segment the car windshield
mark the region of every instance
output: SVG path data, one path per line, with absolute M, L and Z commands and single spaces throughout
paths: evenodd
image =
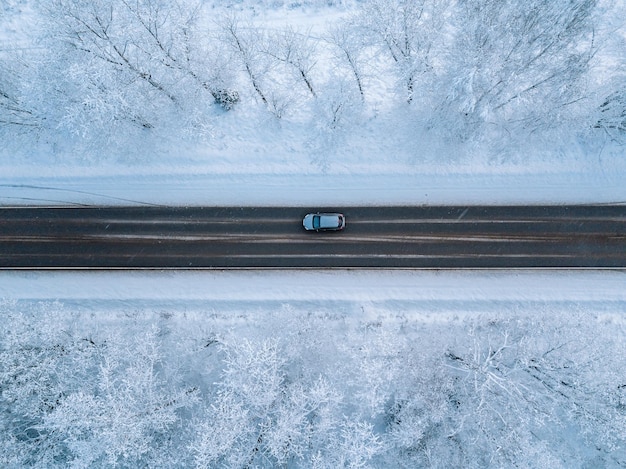
M 319 229 L 320 227 L 320 216 L 316 215 L 314 216 L 313 217 L 313 228 L 315 229 Z

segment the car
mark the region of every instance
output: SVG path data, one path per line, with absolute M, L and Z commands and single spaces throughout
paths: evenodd
M 345 216 L 340 213 L 321 213 L 310 213 L 305 216 L 303 220 L 303 226 L 306 231 L 336 231 L 343 230 L 345 226 Z

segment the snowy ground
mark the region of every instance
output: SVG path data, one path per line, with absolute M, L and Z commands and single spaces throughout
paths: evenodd
M 289 308 L 300 314 L 329 312 L 356 323 L 376 321 L 420 323 L 453 321 L 474 316 L 509 314 L 513 317 L 550 311 L 555 314 L 577 311 L 592 315 L 598 320 L 609 320 L 626 325 L 626 273 L 622 271 L 574 271 L 560 270 L 536 272 L 531 270 L 503 271 L 388 271 L 368 272 L 350 271 L 316 272 L 307 271 L 175 272 L 0 272 L 0 298 L 25 304 L 58 302 L 70 311 L 107 323 L 110 315 L 125 314 L 132 311 L 169 311 L 173 313 L 193 313 L 194 321 L 200 321 L 204 314 L 216 315 L 224 321 L 245 316 L 253 325 L 276 312 Z
M 297 174 L 236 174 L 122 175 L 35 177 L 0 177 L 0 203 L 6 206 L 23 205 L 196 205 L 273 206 L 282 205 L 309 206 L 374 205 L 404 205 L 527 204 L 626 203 L 626 187 L 623 175 L 613 173 L 594 176 L 579 173 L 567 174 L 453 174 Z
M 539 314 L 563 315 L 581 313 L 597 320 L 626 325 L 626 273 L 622 271 L 574 271 L 560 270 L 536 272 L 531 270 L 503 271 L 377 271 L 338 271 L 328 272 L 294 271 L 192 272 L 20 272 L 0 271 L 0 300 L 15 301 L 27 308 L 56 301 L 73 315 L 98 324 L 108 324 L 117 317 L 135 313 L 139 316 L 159 311 L 186 316 L 190 322 L 202 327 L 204 316 L 220 323 L 254 328 L 279 311 L 292 311 L 296 317 L 310 313 L 330 315 L 356 325 L 372 322 L 419 324 L 455 322 L 482 316 L 508 318 Z
M 574 271 L 560 270 L 537 272 L 531 270 L 466 272 L 462 271 L 383 271 L 342 271 L 334 272 L 270 271 L 219 272 L 119 272 L 115 273 L 93 272 L 0 272 L 0 297 L 17 300 L 74 302 L 89 300 L 106 302 L 129 301 L 179 302 L 184 305 L 188 302 L 258 303 L 307 302 L 320 305 L 326 302 L 350 302 L 364 307 L 387 302 L 412 302 L 416 310 L 428 311 L 432 305 L 451 305 L 449 309 L 461 308 L 463 302 L 475 309 L 475 304 L 486 306 L 491 302 L 512 304 L 561 303 L 601 305 L 605 301 L 608 310 L 624 308 L 626 300 L 626 273 L 621 271 Z

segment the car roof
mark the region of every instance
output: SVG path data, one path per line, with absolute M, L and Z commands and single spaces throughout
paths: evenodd
M 320 214 L 320 225 L 323 226 L 328 226 L 333 227 L 337 226 L 339 216 L 341 216 L 338 214 Z

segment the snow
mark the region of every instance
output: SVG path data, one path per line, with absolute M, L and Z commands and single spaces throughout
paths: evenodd
M 167 140 L 155 142 L 142 152 L 135 148 L 120 151 L 106 159 L 92 159 L 90 155 L 65 153 L 52 145 L 35 145 L 25 154 L 0 149 L 0 206 L 158 205 L 303 206 L 310 207 L 364 205 L 577 204 L 626 204 L 626 160 L 623 147 L 607 138 L 605 142 L 587 146 L 575 141 L 560 142 L 550 149 L 537 142 L 522 148 L 509 149 L 504 160 L 494 159 L 493 152 L 471 146 L 456 154 L 453 149 L 418 138 L 417 144 L 385 109 L 377 109 L 377 114 L 364 121 L 349 122 L 330 143 L 314 135 L 304 122 L 281 122 L 258 111 L 234 112 L 213 126 L 214 140 L 193 144 Z M 333 313 L 359 324 L 377 321 L 416 324 L 444 324 L 468 317 L 517 317 L 577 313 L 590 322 L 608 321 L 622 327 L 626 324 L 626 271 L 610 270 L 355 271 L 160 271 L 114 272 L 0 271 L 0 300 L 12 301 L 32 312 L 48 302 L 59 302 L 67 319 L 86 321 L 86 329 L 106 323 L 124 324 L 124 316 L 142 317 L 152 311 L 167 311 L 190 328 L 212 321 L 229 323 L 236 337 L 238 331 L 263 327 L 263 320 L 278 311 L 293 311 L 297 319 L 313 313 Z M 264 17 L 265 21 L 277 25 L 288 14 L 291 23 L 308 28 L 335 20 L 346 12 L 325 9 L 301 11 L 296 8 Z M 18 33 L 27 29 L 13 19 L 5 33 L 1 54 L 24 46 Z M 333 330 L 338 343 L 345 339 L 347 332 Z M 24 9 L 27 2 L 13 2 Z
M 82 318 L 93 325 L 114 323 L 131 312 L 139 317 L 147 317 L 147 325 L 153 321 L 151 312 L 164 311 L 185 317 L 184 321 L 203 327 L 208 314 L 216 324 L 246 323 L 246 327 L 257 327 L 280 311 L 291 311 L 295 317 L 311 314 L 331 314 L 333 318 L 356 324 L 381 321 L 388 325 L 399 321 L 413 324 L 454 322 L 483 316 L 515 319 L 521 316 L 570 314 L 574 311 L 589 315 L 589 319 L 626 325 L 626 274 L 620 270 L 588 271 L 557 270 L 536 272 L 531 270 L 503 271 L 488 270 L 478 271 L 232 271 L 216 272 L 194 271 L 94 272 L 56 272 L 0 271 L 0 299 L 16 302 L 26 308 L 35 308 L 45 303 L 58 302 L 70 314 Z
M 38 177 L 0 177 L 0 203 L 5 206 L 18 205 L 129 205 L 133 204 L 235 206 L 319 206 L 380 205 L 555 204 L 626 203 L 626 188 L 622 174 L 604 174 L 594 178 L 586 174 L 451 174 L 227 174 L 171 174 L 78 176 Z
M 559 270 L 535 272 L 531 270 L 504 271 L 279 271 L 264 271 L 219 272 L 183 271 L 113 272 L 14 272 L 0 271 L 0 297 L 10 299 L 74 301 L 88 299 L 107 301 L 119 299 L 126 300 L 188 301 L 240 301 L 245 302 L 282 301 L 305 301 L 322 303 L 327 300 L 357 302 L 414 301 L 416 305 L 431 301 L 470 302 L 502 301 L 511 302 L 606 302 L 623 308 L 626 303 L 626 274 L 622 271 L 577 271 Z

